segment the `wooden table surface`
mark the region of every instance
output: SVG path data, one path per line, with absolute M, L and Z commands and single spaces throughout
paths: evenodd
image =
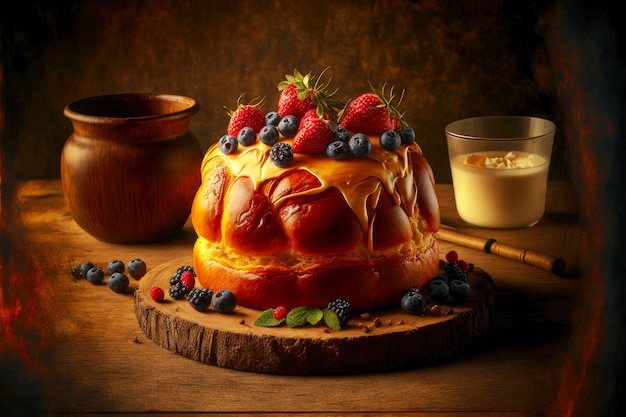
M 189 221 L 178 236 L 166 242 L 143 245 L 117 245 L 100 242 L 83 232 L 73 221 L 64 200 L 60 180 L 33 180 L 19 184 L 16 197 L 17 227 L 20 242 L 35 262 L 39 280 L 37 315 L 42 323 L 40 345 L 48 412 L 52 414 L 125 413 L 227 413 L 231 415 L 265 414 L 362 415 L 414 416 L 467 415 L 535 415 L 550 407 L 559 384 L 563 353 L 571 341 L 572 313 L 580 286 L 576 248 L 570 244 L 579 232 L 575 207 L 571 205 L 569 189 L 562 183 L 550 183 L 546 216 L 534 228 L 513 230 L 489 230 L 474 228 L 463 223 L 456 214 L 451 184 L 437 185 L 443 223 L 460 231 L 563 257 L 568 261 L 567 278 L 559 277 L 538 268 L 440 241 L 441 256 L 451 249 L 457 250 L 462 258 L 481 267 L 491 275 L 497 286 L 496 314 L 490 330 L 478 346 L 442 363 L 397 372 L 321 377 L 282 376 L 235 371 L 203 364 L 177 355 L 156 345 L 142 333 L 135 317 L 132 291 L 121 295 L 110 291 L 105 285 L 93 286 L 85 280 L 73 281 L 69 273 L 72 264 L 88 261 L 104 266 L 115 258 L 126 262 L 137 257 L 145 260 L 149 268 L 190 254 L 195 235 Z

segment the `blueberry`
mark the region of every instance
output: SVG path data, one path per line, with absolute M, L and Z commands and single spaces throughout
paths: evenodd
M 348 130 L 344 127 L 342 126 L 338 126 L 333 132 L 333 139 L 336 141 L 348 142 L 349 140 L 349 134 Z
M 261 129 L 259 133 L 259 138 L 261 142 L 267 145 L 273 145 L 278 142 L 279 138 L 279 132 L 276 126 L 268 124 Z
M 128 267 L 128 272 L 133 278 L 138 280 L 144 276 L 147 270 L 147 265 L 143 260 L 139 259 L 134 259 L 129 262 Z
M 415 132 L 413 128 L 409 126 L 407 126 L 402 130 L 401 135 L 401 139 L 402 143 L 409 145 L 413 143 L 415 141 L 416 137 L 416 136 Z
M 361 133 L 357 133 L 351 137 L 348 144 L 350 150 L 352 154 L 358 157 L 365 157 L 370 154 L 372 145 L 367 135 Z
M 296 135 L 299 125 L 299 121 L 295 116 L 291 115 L 287 115 L 282 118 L 278 124 L 278 130 L 284 137 L 288 138 L 292 138 Z
M 107 268 L 107 275 L 111 275 L 116 272 L 122 273 L 125 271 L 125 267 L 124 263 L 120 260 L 115 260 L 110 262 Z
M 381 146 L 385 149 L 389 151 L 393 151 L 399 148 L 401 144 L 401 139 L 397 132 L 393 130 L 387 130 L 381 134 L 379 141 Z
M 270 153 L 270 157 L 272 161 L 276 166 L 280 167 L 284 167 L 288 165 L 292 162 L 294 156 L 292 148 L 289 144 L 282 142 L 278 142 L 271 147 Z
M 237 138 L 231 135 L 224 135 L 219 139 L 218 144 L 219 147 L 222 152 L 227 155 L 235 152 L 238 147 L 238 143 Z
M 95 267 L 95 266 L 88 270 L 85 277 L 90 283 L 96 285 L 102 283 L 104 279 L 104 273 L 101 267 Z
M 331 142 L 326 149 L 326 153 L 329 158 L 337 160 L 343 159 L 347 156 L 349 151 L 348 148 L 348 144 L 345 142 L 337 140 L 338 141 Z
M 421 292 L 418 288 L 410 288 L 401 299 L 401 306 L 404 311 L 410 314 L 420 314 L 424 311 L 426 304 L 425 298 Z
M 468 297 L 471 289 L 470 285 L 466 280 L 453 279 L 449 285 L 450 290 L 449 291 L 451 296 L 457 301 L 461 301 Z
M 122 273 L 118 272 L 114 272 L 109 278 L 108 283 L 109 288 L 117 293 L 123 293 L 128 288 L 129 284 L 129 280 L 127 276 Z
M 265 121 L 267 125 L 277 126 L 281 119 L 281 118 L 280 114 L 276 111 L 269 111 L 265 116 Z
M 438 276 L 434 278 L 428 283 L 427 290 L 429 296 L 436 301 L 440 302 L 445 301 L 449 293 L 449 287 L 447 283 L 446 283 L 444 279 Z
M 222 313 L 228 313 L 233 311 L 237 304 L 237 300 L 235 295 L 232 291 L 228 290 L 220 290 L 213 295 L 212 300 L 212 306 L 215 311 Z
M 90 269 L 94 267 L 94 265 L 93 263 L 88 261 L 80 265 L 80 275 L 82 278 L 86 278 L 87 277 L 87 273 Z
M 237 141 L 243 146 L 249 146 L 253 144 L 256 140 L 256 132 L 250 127 L 243 127 L 239 132 L 237 137 Z

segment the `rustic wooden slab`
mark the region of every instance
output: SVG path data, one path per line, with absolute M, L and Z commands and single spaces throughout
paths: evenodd
M 167 293 L 170 279 L 180 265 L 191 265 L 191 256 L 168 262 L 152 269 L 140 281 L 135 292 L 135 313 L 140 327 L 156 344 L 177 354 L 212 365 L 244 371 L 275 374 L 306 375 L 340 374 L 387 371 L 413 367 L 441 360 L 479 341 L 493 319 L 495 299 L 495 287 L 489 275 L 479 268 L 475 268 L 470 277 L 472 291 L 469 298 L 460 303 L 450 303 L 454 313 L 446 315 L 430 313 L 417 316 L 404 313 L 401 308 L 370 312 L 368 317 L 354 314 L 347 327 L 338 331 L 326 329 L 324 325 L 290 328 L 285 325 L 277 327 L 258 327 L 253 324 L 262 311 L 239 306 L 230 314 L 219 314 L 212 309 L 202 312 L 195 311 L 186 300 L 173 300 Z M 152 300 L 149 291 L 156 284 L 166 291 L 165 299 L 161 304 Z

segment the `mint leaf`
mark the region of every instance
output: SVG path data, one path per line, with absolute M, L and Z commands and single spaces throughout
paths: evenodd
M 313 308 L 315 309 L 310 309 L 307 315 L 307 321 L 312 325 L 317 325 L 323 317 L 323 313 L 321 309 L 317 308 Z
M 255 326 L 264 327 L 273 327 L 279 325 L 285 321 L 285 319 L 277 320 L 274 316 L 274 308 L 269 308 L 271 309 L 264 310 L 256 320 L 254 324 Z
M 329 327 L 335 330 L 341 330 L 341 327 L 339 319 L 336 313 L 328 308 L 324 308 L 322 311 L 325 324 Z
M 300 327 L 306 324 L 310 308 L 306 307 L 296 307 L 289 312 L 286 318 L 286 322 L 289 327 Z

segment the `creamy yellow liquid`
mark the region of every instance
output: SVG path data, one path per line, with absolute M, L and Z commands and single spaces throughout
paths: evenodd
M 518 161 L 509 157 L 513 163 L 503 163 L 506 152 L 498 153 L 491 152 L 457 156 L 451 162 L 451 169 L 454 192 L 458 214 L 464 221 L 481 227 L 498 228 L 530 227 L 537 223 L 544 214 L 549 162 L 545 157 L 517 152 Z M 484 157 L 493 158 L 490 162 L 499 162 L 500 167 L 486 167 Z M 529 166 L 521 169 L 515 166 Z

